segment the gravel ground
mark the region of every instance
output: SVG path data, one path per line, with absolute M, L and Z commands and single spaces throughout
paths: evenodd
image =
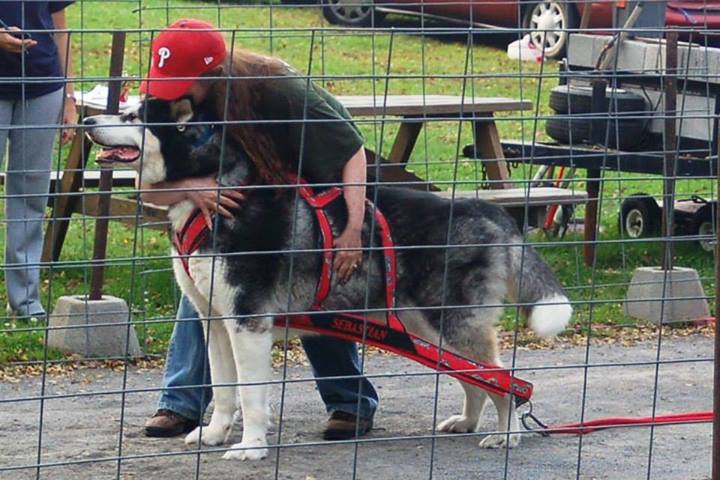
M 10 470 L 6 468 L 37 464 L 40 401 L 30 399 L 41 394 L 41 378 L 24 378 L 17 382 L 0 384 L 0 479 L 42 478 L 71 480 L 117 478 L 138 479 L 335 479 L 368 479 L 463 479 L 468 478 L 509 479 L 709 479 L 711 438 L 711 424 L 613 429 L 583 437 L 525 435 L 519 448 L 510 451 L 482 450 L 476 444 L 483 435 L 445 436 L 432 440 L 428 438 L 433 423 L 435 376 L 398 376 L 374 379 L 382 398 L 373 433 L 362 444 L 317 443 L 326 416 L 312 382 L 287 383 L 281 441 L 294 447 L 271 450 L 269 458 L 255 463 L 221 461 L 222 452 L 206 449 L 201 456 L 185 448 L 181 439 L 148 439 L 141 435 L 142 424 L 154 408 L 157 392 L 128 392 L 122 409 L 123 373 L 105 369 L 92 369 L 47 379 L 42 431 L 41 464 L 51 464 L 37 471 L 33 468 Z M 645 342 L 635 346 L 601 345 L 591 347 L 588 362 L 602 367 L 587 369 L 586 418 L 651 414 L 656 368 L 652 365 L 615 366 L 621 363 L 655 362 L 657 342 Z M 517 366 L 537 368 L 517 375 L 535 383 L 535 413 L 548 423 L 577 421 L 580 417 L 585 369 L 572 366 L 585 363 L 585 348 L 565 347 L 552 350 L 520 350 L 517 354 Z M 657 373 L 657 413 L 712 409 L 712 365 L 708 361 L 663 364 Z M 704 336 L 663 339 L 661 360 L 707 359 L 712 356 L 712 339 Z M 368 371 L 373 374 L 429 371 L 395 356 L 373 355 L 368 359 Z M 451 378 L 440 379 L 440 399 L 436 408 L 439 420 L 461 409 L 461 390 Z M 130 368 L 127 377 L 127 389 L 152 389 L 161 384 L 161 370 Z M 492 432 L 495 424 L 495 409 L 489 406 L 483 416 L 482 428 Z M 310 370 L 305 366 L 289 367 L 289 378 L 307 378 Z M 121 415 L 123 420 L 122 463 L 117 462 Z M 279 412 L 280 386 L 273 387 L 274 411 Z M 271 444 L 279 442 L 276 426 L 269 440 Z M 240 425 L 234 431 L 232 441 L 239 441 Z M 567 366 L 556 371 L 537 367 Z M 76 396 L 88 392 L 102 393 L 94 396 Z M 506 351 L 503 356 L 507 362 L 512 352 Z M 56 465 L 67 462 L 83 462 L 72 465 Z

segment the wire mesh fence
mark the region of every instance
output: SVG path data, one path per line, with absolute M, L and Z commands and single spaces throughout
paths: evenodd
M 0 149 L 6 161 L 2 187 L 6 316 L 0 329 L 0 421 L 3 426 L 0 478 L 377 478 L 718 478 L 718 380 L 715 305 L 717 282 L 717 133 L 720 6 L 713 2 L 420 1 L 225 2 L 164 0 L 0 2 Z

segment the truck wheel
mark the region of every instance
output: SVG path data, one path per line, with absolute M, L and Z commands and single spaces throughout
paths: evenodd
M 583 117 L 576 118 L 558 115 L 550 117 L 546 122 L 546 133 L 555 140 L 563 144 L 591 144 L 591 120 Z M 632 148 L 642 141 L 644 126 L 643 121 L 631 119 L 612 119 L 610 120 L 602 120 L 597 123 L 600 128 L 604 140 L 607 129 L 607 122 L 610 122 L 610 127 L 607 146 L 611 148 L 624 150 Z
M 584 114 L 591 113 L 592 109 L 592 97 L 593 93 L 591 87 L 567 85 L 560 85 L 551 90 L 549 101 L 549 105 L 551 109 L 558 113 L 565 114 Z M 607 88 L 604 102 L 601 106 L 601 112 L 635 113 L 638 114 L 647 110 L 645 99 L 642 96 L 626 90 Z
M 654 198 L 644 193 L 638 193 L 629 196 L 622 202 L 619 223 L 619 227 L 625 236 L 633 239 L 651 237 L 657 235 L 660 229 L 662 211 Z
M 698 241 L 699 246 L 706 252 L 713 252 L 715 249 L 715 245 L 717 240 L 716 235 L 716 231 L 713 222 L 713 213 L 714 209 L 709 203 L 697 212 L 693 221 L 692 234 L 701 237 Z
M 323 15 L 328 22 L 334 25 L 340 25 L 350 27 L 369 27 L 379 24 L 383 19 L 385 14 L 375 9 L 373 0 L 321 0 Z

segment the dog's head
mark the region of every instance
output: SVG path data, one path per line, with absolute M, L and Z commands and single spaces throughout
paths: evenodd
M 219 174 L 220 165 L 226 171 L 237 163 L 240 156 L 236 148 L 221 149 L 222 129 L 212 123 L 217 121 L 210 108 L 195 108 L 188 97 L 173 102 L 150 98 L 118 115 L 98 115 L 85 118 L 86 133 L 92 141 L 104 147 L 95 160 L 99 163 L 128 165 L 139 172 L 143 182 L 153 183 Z

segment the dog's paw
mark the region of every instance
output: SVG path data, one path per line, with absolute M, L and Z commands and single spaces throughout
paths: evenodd
M 226 460 L 259 460 L 263 459 L 267 456 L 268 450 L 265 444 L 252 445 L 243 443 L 238 443 L 231 446 L 233 450 L 227 451 L 222 458 Z
M 212 426 L 202 427 L 202 434 L 201 431 L 201 426 L 196 428 L 185 437 L 184 441 L 187 446 L 198 446 L 200 439 L 203 445 L 210 446 L 216 446 L 225 443 L 230 431 L 230 425 L 226 426 L 222 426 L 218 428 L 213 428 Z
M 482 448 L 494 449 L 499 448 L 513 448 L 518 446 L 520 442 L 521 436 L 520 434 L 509 434 L 511 435 L 497 433 L 499 434 L 489 435 L 479 442 L 479 446 Z
M 454 415 L 438 424 L 437 429 L 438 431 L 452 433 L 468 433 L 476 431 L 478 421 L 475 419 L 471 419 L 463 415 Z

